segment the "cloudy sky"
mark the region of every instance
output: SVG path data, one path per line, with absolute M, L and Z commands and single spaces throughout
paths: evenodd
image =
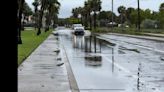
M 87 1 L 85 0 L 58 0 L 61 4 L 61 5 L 59 13 L 59 17 L 61 18 L 65 18 L 71 16 L 71 14 L 72 8 L 82 6 L 84 5 L 84 1 Z M 140 0 L 140 8 L 145 9 L 149 8 L 150 10 L 157 11 L 159 10 L 159 7 L 161 3 L 164 3 L 164 0 Z M 114 1 L 114 11 L 117 15 L 118 14 L 117 9 L 120 5 L 122 5 L 126 7 L 132 7 L 137 8 L 137 0 L 114 0 L 112 1 Z M 106 0 L 101 0 L 102 2 L 102 10 L 107 10 L 105 11 L 111 10 L 111 2 L 112 0 Z M 35 0 L 26 0 L 26 1 L 33 10 L 32 2 Z

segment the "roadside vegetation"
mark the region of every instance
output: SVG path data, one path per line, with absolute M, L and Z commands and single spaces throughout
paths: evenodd
M 19 44 L 18 47 L 18 67 L 22 62 L 22 61 L 26 59 L 40 44 L 45 40 L 52 31 L 52 29 L 49 30 L 49 31 L 45 33 L 40 35 L 41 36 L 36 36 L 36 32 L 38 31 L 34 30 L 24 30 L 22 33 L 22 40 L 23 44 Z
M 27 3 L 27 1 L 25 0 L 17 0 L 17 7 L 18 5 L 17 12 L 17 35 L 18 53 L 18 67 L 22 62 L 22 61 L 26 59 L 33 51 L 34 50 L 45 40 L 52 31 L 52 27 L 53 29 L 57 26 L 55 26 L 58 20 L 58 16 L 57 16 L 59 11 L 60 5 L 61 4 L 57 1 L 59 0 L 34 0 L 32 4 L 34 8 L 34 11 L 32 11 L 32 10 Z M 29 29 L 26 29 L 27 28 Z
M 31 26 L 35 27 L 36 30 L 37 28 L 36 36 L 38 36 L 41 34 L 41 30 L 43 27 L 45 32 L 49 31 L 50 26 L 51 27 L 55 27 L 55 25 L 57 22 L 58 18 L 57 14 L 59 13 L 60 3 L 59 4 L 58 0 L 33 0 L 35 1 L 31 4 L 34 6 L 34 11 L 32 11 L 32 10 L 26 2 L 25 0 L 17 0 L 17 6 L 18 4 L 17 13 L 17 25 L 18 23 L 17 29 L 18 33 L 17 31 L 17 42 L 18 44 L 22 44 L 21 33 L 24 29 L 24 25 L 31 24 L 29 25 L 34 24 Z
M 84 3 L 83 7 L 79 6 L 80 7 L 74 7 L 72 10 L 72 16 L 68 17 L 70 18 L 62 19 L 62 22 L 58 22 L 60 23 L 68 25 L 71 25 L 75 23 L 80 23 L 84 25 L 86 30 L 91 30 L 91 32 L 102 33 L 107 32 L 111 32 L 129 34 L 141 35 L 144 33 L 156 33 L 163 34 L 164 32 L 164 1 L 159 7 L 159 11 L 153 11 L 149 9 L 140 9 L 132 7 L 126 7 L 123 5 L 119 6 L 117 9 L 117 10 L 119 14 L 117 15 L 113 12 L 109 10 L 110 11 L 106 11 L 102 10 L 102 5 L 101 7 L 102 2 L 101 1 L 103 0 L 86 0 Z M 113 30 L 111 30 L 112 26 L 114 27 Z M 138 12 L 140 13 L 138 16 Z M 112 17 L 113 15 L 113 19 L 112 21 Z M 140 15 L 140 19 L 139 17 Z
M 124 28 L 122 31 L 122 28 L 118 28 L 118 27 L 113 28 L 113 32 L 111 29 L 112 28 L 106 27 L 99 27 L 97 28 L 95 29 L 97 30 L 91 30 L 91 32 L 102 33 L 119 33 L 124 34 L 139 35 L 145 35 L 145 33 L 151 33 L 160 34 L 164 34 L 164 30 L 162 29 L 151 29 L 141 28 L 139 33 L 136 28 Z

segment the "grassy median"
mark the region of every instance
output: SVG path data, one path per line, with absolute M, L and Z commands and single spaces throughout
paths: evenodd
M 123 28 L 123 30 L 121 30 L 121 28 L 116 27 L 112 30 L 114 31 L 111 31 L 111 28 L 105 27 L 99 27 L 95 30 L 92 30 L 92 32 L 99 33 L 110 33 L 108 32 L 117 33 L 127 34 L 134 35 L 146 35 L 143 33 L 150 33 L 163 34 L 164 33 L 163 29 L 144 29 L 142 27 L 140 32 L 138 32 L 136 28 Z
M 38 31 L 32 30 L 24 30 L 26 31 L 22 31 L 21 34 L 23 44 L 18 45 L 18 66 L 33 52 L 49 35 L 52 31 L 53 30 L 49 30 L 49 31 L 45 33 L 46 32 L 42 31 L 41 35 L 37 36 L 36 33 Z

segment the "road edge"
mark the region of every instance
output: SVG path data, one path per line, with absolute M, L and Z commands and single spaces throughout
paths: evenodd
M 69 81 L 71 90 L 73 92 L 80 92 L 80 90 L 79 89 L 75 78 L 70 64 L 69 61 L 66 51 L 63 44 L 61 44 L 62 46 L 62 53 L 66 55 L 62 58 L 64 58 L 64 61 L 67 71 Z

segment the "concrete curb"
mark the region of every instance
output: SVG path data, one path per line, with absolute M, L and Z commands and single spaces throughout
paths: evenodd
M 164 42 L 164 38 L 162 37 L 155 37 L 155 39 L 153 35 L 152 37 L 154 38 L 146 38 L 149 36 L 144 36 L 146 37 L 142 36 L 144 37 L 133 35 L 122 34 L 114 33 L 108 33 L 106 34 L 113 35 L 121 36 L 128 37 L 137 38 L 141 39 L 150 40 L 162 42 Z
M 69 81 L 71 90 L 73 92 L 80 92 L 80 91 L 77 84 L 76 80 L 72 71 L 72 69 L 68 59 L 67 53 L 65 49 L 63 43 L 62 45 L 62 53 L 65 54 L 64 58 L 67 71 Z

